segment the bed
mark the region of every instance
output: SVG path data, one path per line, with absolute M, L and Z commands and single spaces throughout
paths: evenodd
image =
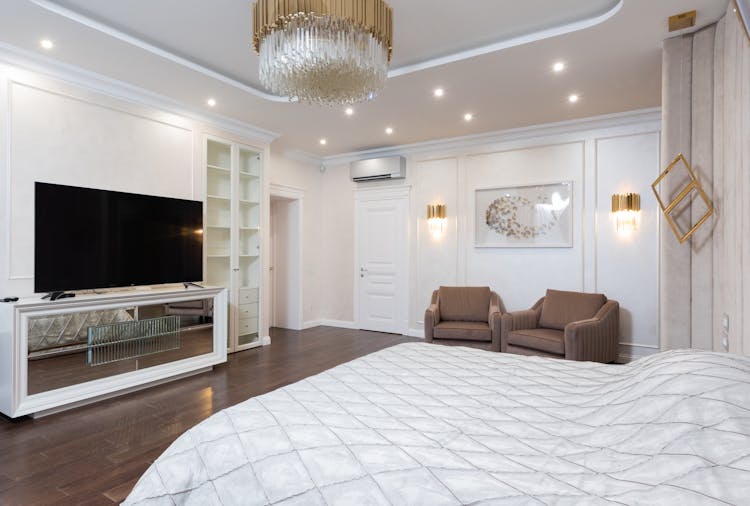
M 368 355 L 221 411 L 183 434 L 144 473 L 126 500 L 125 505 L 254 505 L 269 504 L 304 505 L 609 504 L 747 504 L 750 499 L 750 357 L 695 351 L 667 351 L 624 365 L 609 365 L 513 355 L 422 343 L 405 343 Z

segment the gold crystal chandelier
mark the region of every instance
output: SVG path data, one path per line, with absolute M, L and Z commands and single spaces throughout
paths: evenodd
M 329 105 L 356 103 L 372 99 L 384 86 L 392 52 L 393 17 L 391 8 L 382 0 L 257 0 L 253 7 L 253 45 L 260 58 L 259 72 L 261 83 L 275 94 L 288 96 L 290 100 Z

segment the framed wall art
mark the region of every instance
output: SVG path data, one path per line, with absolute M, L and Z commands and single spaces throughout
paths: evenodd
M 573 194 L 572 181 L 557 182 L 531 185 L 484 188 L 475 189 L 475 213 L 474 240 L 475 247 L 495 248 L 504 247 L 572 247 L 572 200 Z

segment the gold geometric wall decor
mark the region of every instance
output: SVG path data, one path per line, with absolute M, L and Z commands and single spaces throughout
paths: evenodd
M 713 204 L 708 197 L 684 156 L 680 153 L 653 183 L 652 188 L 659 204 L 672 230 L 679 242 L 683 243 L 692 236 L 699 227 L 709 219 L 714 212 Z M 677 222 L 684 211 L 689 210 L 695 197 L 700 198 L 706 209 L 702 217 L 696 223 L 690 221 L 686 224 Z M 678 180 L 678 184 L 674 186 L 678 189 L 671 195 L 665 195 L 663 199 L 656 187 L 667 177 Z M 669 202 L 666 206 L 665 201 Z

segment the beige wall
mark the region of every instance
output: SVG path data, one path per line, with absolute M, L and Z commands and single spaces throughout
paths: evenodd
M 716 212 L 687 243 L 679 244 L 666 222 L 662 217 L 661 278 L 661 305 L 662 349 L 689 347 L 750 354 L 750 315 L 750 284 L 750 200 L 750 44 L 731 6 L 722 20 L 693 34 L 665 41 L 663 63 L 663 113 L 662 168 L 681 152 L 685 155 L 713 202 Z M 705 211 L 697 198 L 683 215 L 685 223 L 697 221 Z M 684 182 L 662 186 L 662 192 L 674 194 Z M 728 333 L 723 327 L 728 320 Z
M 645 355 L 658 350 L 658 210 L 649 186 L 659 172 L 659 129 L 658 113 L 653 120 L 637 122 L 628 117 L 601 128 L 585 129 L 578 124 L 559 127 L 552 136 L 543 124 L 522 140 L 503 140 L 501 136 L 482 145 L 455 148 L 436 142 L 422 152 L 407 153 L 407 179 L 355 184 L 350 179 L 348 163 L 333 165 L 323 174 L 323 239 L 320 243 L 325 281 L 322 287 L 323 319 L 347 326 L 357 326 L 354 311 L 354 190 L 382 186 L 410 186 L 409 333 L 422 336 L 423 315 L 432 291 L 440 285 L 489 285 L 499 292 L 508 310 L 527 309 L 549 288 L 602 292 L 622 303 L 622 360 Z M 474 193 L 477 188 L 543 183 L 565 180 L 573 181 L 573 246 L 569 248 L 474 248 Z M 630 237 L 618 236 L 609 218 L 612 193 L 640 192 L 643 206 L 640 229 Z M 437 202 L 447 204 L 448 224 L 446 235 L 436 240 L 427 231 L 426 205 Z
M 323 250 L 320 246 L 323 208 L 322 204 L 327 192 L 323 190 L 321 173 L 316 165 L 293 160 L 284 155 L 271 147 L 271 160 L 266 174 L 268 185 L 280 185 L 304 192 L 303 207 L 302 233 L 303 237 L 301 252 L 302 256 L 302 288 L 303 292 L 302 303 L 303 309 L 302 314 L 303 326 L 317 323 L 323 313 L 323 302 L 321 298 L 321 286 L 327 283 L 326 279 L 321 268 Z
M 729 319 L 729 331 L 728 335 L 729 351 L 750 355 L 750 43 L 731 8 L 717 26 L 714 51 L 715 57 L 714 121 L 713 144 L 714 177 L 713 184 L 717 218 L 713 239 L 713 309 L 714 349 L 721 349 L 722 318 L 725 313 Z

